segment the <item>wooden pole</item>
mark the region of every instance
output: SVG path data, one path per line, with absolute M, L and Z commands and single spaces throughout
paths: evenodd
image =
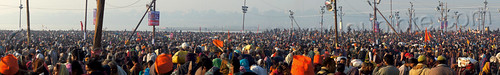
M 334 0 L 334 13 L 335 27 L 335 36 L 336 36 L 334 41 L 335 45 L 335 47 L 338 47 L 338 40 L 339 36 L 338 35 L 338 27 L 337 14 L 338 16 L 337 11 L 337 2 L 336 4 L 337 0 Z
M 156 25 L 153 25 L 153 30 L 152 35 L 153 33 L 152 38 L 152 45 L 155 46 L 155 41 L 154 43 L 155 39 L 155 37 L 156 27 L 155 29 Z M 154 5 L 152 10 L 155 11 L 156 11 L 156 0 L 155 0 Z
M 146 15 L 152 6 L 152 4 L 157 0 L 153 0 L 149 5 L 149 6 L 146 11 L 141 18 L 139 22 L 136 26 L 131 34 L 128 39 L 130 42 L 130 40 L 132 37 L 132 36 L 136 35 L 134 34 L 139 26 Z
M 31 38 L 30 30 L 30 19 L 29 6 L 29 0 L 26 0 L 26 4 L 27 18 L 27 39 L 28 49 L 31 43 L 31 42 L 30 36 Z
M 101 44 L 102 32 L 103 18 L 104 14 L 105 0 L 97 0 L 97 14 L 96 12 L 97 16 L 97 22 L 95 26 L 95 33 L 93 43 L 93 50 L 100 50 L 101 48 Z
M 388 24 L 390 28 L 394 31 L 394 33 L 398 34 L 391 24 L 390 22 L 389 24 L 389 22 L 383 15 L 379 10 L 377 10 L 379 13 L 384 19 Z

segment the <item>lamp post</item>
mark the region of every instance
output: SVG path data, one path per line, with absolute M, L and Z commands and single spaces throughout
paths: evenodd
M 22 0 L 20 0 L 20 4 L 19 9 L 20 7 L 19 20 L 19 29 L 22 30 L 21 26 L 22 12 L 23 5 L 22 4 Z
M 248 6 L 246 6 L 246 0 L 244 0 L 244 5 L 242 7 L 243 14 L 242 21 L 242 29 L 243 33 L 245 30 L 244 25 L 245 27 L 245 16 L 247 12 Z

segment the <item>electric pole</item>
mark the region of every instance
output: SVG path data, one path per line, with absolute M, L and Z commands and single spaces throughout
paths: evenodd
M 325 8 L 324 10 L 325 6 L 320 6 L 321 10 L 320 12 L 321 16 L 320 26 L 321 25 L 320 31 L 323 35 L 323 27 L 324 17 L 323 16 L 325 12 Z
M 26 0 L 26 4 L 27 14 L 27 37 L 28 49 L 30 45 L 31 47 L 30 43 L 31 45 L 31 40 L 30 27 L 30 19 L 29 6 L 29 0 Z
M 85 15 L 84 13 L 85 17 L 84 20 L 85 18 L 84 23 L 85 21 L 84 26 L 85 26 L 84 29 L 84 39 L 86 43 L 87 41 L 86 42 L 87 34 L 87 10 L 88 4 L 88 0 L 86 0 L 85 5 Z
M 343 21 L 343 16 L 344 14 L 342 10 L 342 6 L 339 6 L 339 11 L 340 11 L 339 15 L 340 21 L 339 31 L 341 31 L 340 35 L 342 35 L 343 29 L 342 31 Z
M 156 27 L 155 29 L 156 25 L 153 25 L 152 38 L 152 45 L 155 46 L 155 39 Z M 154 0 L 153 4 L 154 2 L 154 4 L 152 8 L 153 8 L 152 11 L 149 12 L 156 11 L 156 0 Z M 150 13 L 150 17 L 155 17 L 156 15 L 155 16 L 151 16 L 151 15 Z
M 21 23 L 22 15 L 22 11 L 23 5 L 22 4 L 22 0 L 20 0 L 20 4 L 19 9 L 20 7 L 19 20 L 19 29 L 22 30 Z
M 338 28 L 337 15 L 338 15 L 337 12 L 337 2 L 336 4 L 337 0 L 333 0 L 334 2 L 333 3 L 334 5 L 333 10 L 334 8 L 334 12 L 335 16 L 334 14 L 335 22 L 335 37 L 336 35 L 335 40 L 335 47 L 338 47 L 338 37 L 339 39 L 338 32 Z
M 245 16 L 247 12 L 248 6 L 246 6 L 246 0 L 244 0 L 244 5 L 242 6 L 243 14 L 242 28 L 243 33 L 245 31 L 245 27 L 244 29 L 245 25 Z
M 484 7 L 482 12 L 481 12 L 483 17 L 481 18 L 483 18 L 482 23 L 483 27 L 483 31 L 485 31 L 485 26 L 486 16 L 487 8 L 488 10 L 487 5 L 488 4 L 487 0 L 485 0 L 484 3 Z M 491 16 L 491 15 L 490 14 L 490 16 Z M 491 19 L 490 18 L 490 20 L 491 20 Z
M 376 0 L 373 0 L 373 8 L 374 10 L 373 17 L 374 15 L 373 20 L 373 29 L 374 27 L 373 31 L 375 32 L 378 32 L 379 31 L 377 23 L 377 17 L 376 10 L 377 12 L 376 4 L 377 4 Z
M 97 19 L 96 19 L 97 21 L 95 27 L 95 31 L 93 43 L 93 48 L 92 52 L 93 51 L 99 52 L 101 49 L 101 44 L 102 32 L 103 20 L 104 12 L 105 4 L 105 0 L 97 0 L 97 9 L 96 14 Z M 96 54 L 98 54 L 97 52 Z M 94 56 L 93 54 L 92 56 Z
M 412 28 L 412 24 L 414 13 L 415 11 L 413 7 L 413 3 L 411 1 L 410 4 L 410 8 L 408 10 L 409 20 L 409 24 L 408 22 L 409 26 L 407 30 L 407 32 L 410 32 L 411 33 Z

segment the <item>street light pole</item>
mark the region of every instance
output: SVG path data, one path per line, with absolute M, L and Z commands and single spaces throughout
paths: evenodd
M 320 29 L 321 34 L 323 34 L 323 27 L 324 17 L 323 16 L 325 12 L 325 8 L 324 10 L 325 6 L 320 6 L 321 8 L 321 12 L 320 10 L 321 16 L 321 23 L 320 21 L 321 29 L 320 27 L 321 31 Z
M 243 12 L 243 16 L 242 19 L 243 17 L 242 21 L 243 19 L 242 24 L 242 30 L 244 33 L 245 29 L 244 27 L 245 25 L 245 17 L 248 7 L 247 5 L 246 7 L 246 0 L 244 0 L 244 5 L 242 7 Z
M 20 4 L 19 9 L 20 7 L 19 20 L 19 29 L 22 30 L 21 26 L 22 12 L 23 5 L 21 4 L 22 2 L 22 0 L 20 0 Z

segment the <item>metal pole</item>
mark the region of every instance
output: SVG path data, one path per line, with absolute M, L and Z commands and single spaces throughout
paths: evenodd
M 337 0 L 334 0 L 334 8 L 333 6 L 334 10 L 334 12 L 335 16 L 334 14 L 335 22 L 335 37 L 336 35 L 335 39 L 334 44 L 335 42 L 335 47 L 338 47 L 338 37 L 339 39 L 338 32 L 338 28 L 337 15 L 338 15 L 337 12 L 337 2 L 336 4 Z
M 85 18 L 84 22 L 85 20 L 84 27 L 85 25 L 84 30 L 84 40 L 86 40 L 87 36 L 87 10 L 88 4 L 88 0 L 86 0 L 85 5 Z
M 486 13 L 487 9 L 486 11 L 487 7 L 487 1 L 485 0 L 484 5 L 483 11 L 480 13 L 483 13 L 482 17 L 483 15 L 482 19 L 483 17 L 483 22 L 482 20 L 483 24 L 483 31 L 485 31 L 485 25 L 486 17 Z
M 342 33 L 343 19 L 343 15 L 344 15 L 342 10 L 342 6 L 339 6 L 340 15 L 339 13 L 340 17 L 339 15 L 340 20 L 340 24 L 339 28 L 340 34 L 342 37 Z
M 407 32 L 410 32 L 411 33 L 412 26 L 412 22 L 413 18 L 412 20 L 414 12 L 413 6 L 413 2 L 412 4 L 410 1 L 411 7 L 408 11 L 409 11 L 409 29 L 408 27 Z
M 93 49 L 96 50 L 101 50 L 101 44 L 102 32 L 103 18 L 104 14 L 105 0 L 97 0 L 97 8 L 98 6 L 97 10 L 96 15 L 97 13 L 97 22 L 95 26 L 95 31 L 93 43 Z
M 19 29 L 22 30 L 21 26 L 22 12 L 22 7 L 23 9 L 21 2 L 22 4 L 22 0 L 20 0 L 20 4 L 19 9 L 20 7 L 19 20 Z
M 392 2 L 392 0 L 390 0 L 390 18 L 389 16 L 390 20 L 390 22 L 393 26 L 394 25 L 393 18 L 394 18 L 393 14 L 392 5 L 393 7 Z M 389 30 L 388 29 L 388 31 L 389 31 Z M 396 32 L 397 32 L 397 31 L 396 30 Z
M 444 21 L 445 27 L 444 26 L 445 32 L 448 31 L 448 3 L 445 3 L 446 10 L 443 12 L 445 13 L 444 17 Z
M 377 26 L 376 22 L 377 18 L 375 17 L 377 17 L 376 13 L 377 15 L 376 10 L 377 10 L 376 5 L 377 4 L 376 0 L 373 0 L 373 6 L 374 12 L 373 25 L 373 30 L 374 32 L 379 30 L 375 27 Z
M 321 23 L 320 21 L 321 29 L 320 27 L 321 31 L 320 29 L 321 34 L 323 34 L 323 20 L 324 22 L 323 18 L 325 18 L 323 16 L 325 12 L 324 8 L 326 7 L 324 6 L 320 6 L 321 8 L 321 12 L 320 10 L 321 16 Z
M 27 18 L 27 39 L 28 49 L 31 43 L 31 39 L 30 36 L 31 38 L 30 29 L 30 19 L 29 6 L 29 0 L 26 0 L 26 4 Z
M 245 30 L 244 26 L 245 28 L 245 17 L 248 6 L 247 8 L 246 4 L 246 0 L 244 0 L 243 13 L 243 17 L 242 21 L 243 20 L 242 25 L 242 29 L 243 33 Z

